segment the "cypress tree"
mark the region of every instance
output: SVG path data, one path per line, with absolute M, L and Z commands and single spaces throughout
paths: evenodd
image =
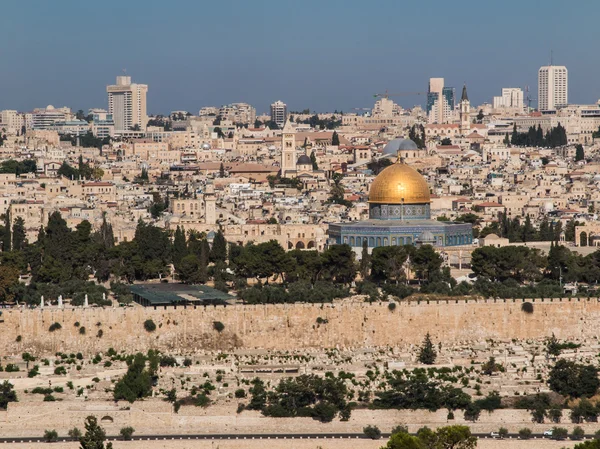
M 318 170 L 318 166 L 316 156 L 314 150 L 313 150 L 310 155 L 310 157 L 312 164 L 313 170 Z
M 173 250 L 173 264 L 177 267 L 181 261 L 187 254 L 187 248 L 185 234 L 184 230 L 178 226 L 177 227 L 174 235 Z
M 332 146 L 339 146 L 340 144 L 339 136 L 336 131 L 334 131 L 332 137 Z
M 200 243 L 199 266 L 199 271 L 198 278 L 199 282 L 204 283 L 208 280 L 208 267 L 210 251 L 210 247 L 208 242 L 205 238 Z
M 8 210 L 5 215 L 5 230 L 3 244 L 3 251 L 10 251 L 12 247 L 12 232 L 11 227 L 10 214 Z
M 212 248 L 210 254 L 210 261 L 215 263 L 219 261 L 225 262 L 227 258 L 227 243 L 221 230 L 219 230 L 216 234 L 214 238 Z
M 26 236 L 24 224 L 24 220 L 21 217 L 17 217 L 13 225 L 12 232 L 12 248 L 15 250 L 22 250 L 26 243 Z
M 370 256 L 368 252 L 368 243 L 367 239 L 363 239 L 362 250 L 360 265 L 360 273 L 363 280 L 366 279 L 369 273 L 370 261 Z
M 577 143 L 576 148 L 575 162 L 579 161 L 584 160 L 585 156 L 584 155 L 584 149 L 582 145 Z
M 518 137 L 517 127 L 516 123 L 514 123 L 513 128 L 511 139 L 511 144 L 514 145 L 518 145 L 519 135 Z
M 437 353 L 436 352 L 432 341 L 429 333 L 427 333 L 424 340 L 419 352 L 418 358 L 419 362 L 425 364 L 430 365 L 434 363 L 437 357 Z

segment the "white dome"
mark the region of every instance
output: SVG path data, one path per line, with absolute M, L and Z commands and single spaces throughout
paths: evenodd
M 46 110 L 53 110 L 55 109 L 53 105 L 48 105 L 46 108 Z

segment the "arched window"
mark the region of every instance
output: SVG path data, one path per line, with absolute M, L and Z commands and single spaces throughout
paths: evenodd
M 386 236 L 383 240 L 383 244 L 384 246 L 388 246 L 389 245 L 388 240 L 388 239 Z
M 381 237 L 377 237 L 376 240 L 376 245 L 377 247 L 381 246 Z
M 355 246 L 355 239 L 354 237 L 350 237 L 350 244 L 351 246 Z
M 371 237 L 369 239 L 369 246 L 372 247 L 374 246 L 374 239 L 375 238 Z

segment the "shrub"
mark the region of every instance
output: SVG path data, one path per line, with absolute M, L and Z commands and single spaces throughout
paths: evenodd
M 80 325 L 80 324 L 77 320 L 74 324 L 75 327 L 79 327 Z
M 237 389 L 234 394 L 236 398 L 245 398 L 246 396 L 246 391 L 243 389 Z
M 321 317 L 317 317 L 316 322 L 318 324 L 326 324 L 328 323 L 328 319 L 324 319 Z
M 81 430 L 80 430 L 76 427 L 74 427 L 68 431 L 67 434 L 70 438 L 74 438 L 77 439 L 81 438 Z
M 556 440 L 562 440 L 566 439 L 568 435 L 568 430 L 565 428 L 559 427 L 555 427 L 551 430 L 553 430 L 552 438 Z
M 381 438 L 381 433 L 380 429 L 376 426 L 373 426 L 369 425 L 363 428 L 363 432 L 365 436 L 371 439 L 376 440 Z
M 63 366 L 59 366 L 54 369 L 54 374 L 57 375 L 66 375 L 67 373 L 66 368 Z
M 101 329 L 99 330 L 98 330 L 97 334 L 97 338 L 102 338 L 103 334 L 103 330 Z
M 79 328 L 79 334 L 84 335 L 85 335 L 86 331 L 86 328 L 83 326 Z
M 186 367 L 190 367 L 192 364 L 192 360 L 188 358 L 185 358 L 183 362 L 183 365 Z
M 207 395 L 205 393 L 202 393 L 198 394 L 194 403 L 195 406 L 202 407 L 206 407 L 211 404 L 209 403 L 211 402 Z
M 5 370 L 7 372 L 17 372 L 19 371 L 19 367 L 17 365 L 10 363 L 6 365 Z
M 397 306 L 395 302 L 389 302 L 388 305 L 388 309 L 393 312 L 396 308 L 396 306 Z
M 22 336 L 20 335 L 19 334 L 16 338 L 16 342 L 18 343 L 22 341 Z
M 52 393 L 52 389 L 50 388 L 39 387 L 35 387 L 31 392 L 33 394 L 42 394 L 47 395 Z
M 241 403 L 239 403 L 237 408 L 236 413 L 238 414 L 245 410 L 245 404 Z
M 218 321 L 214 321 L 213 324 L 213 329 L 220 333 L 221 332 L 224 330 L 225 326 L 222 322 Z
M 31 378 L 35 377 L 35 376 L 39 375 L 39 367 L 40 366 L 36 365 L 28 372 L 28 377 Z
M 120 434 L 124 440 L 128 441 L 131 440 L 132 436 L 134 432 L 135 431 L 133 427 L 128 426 L 120 429 Z
M 154 332 L 156 329 L 156 325 L 152 319 L 147 319 L 144 323 L 144 329 L 148 332 Z
M 56 322 L 49 326 L 49 331 L 52 332 L 59 330 L 62 328 L 61 324 L 57 322 Z
M 56 401 L 56 399 L 53 395 L 49 394 L 47 395 L 45 395 L 43 401 L 46 402 L 52 402 Z
M 75 439 L 79 439 L 82 435 L 82 434 L 81 430 L 76 427 L 74 427 L 68 431 L 68 436 L 71 438 Z
M 526 313 L 531 314 L 534 312 L 534 307 L 532 303 L 530 302 L 524 302 L 521 307 L 521 310 Z
M 50 443 L 52 442 L 56 442 L 58 439 L 58 434 L 56 430 L 45 430 L 44 435 L 44 437 L 43 437 L 45 441 Z
M 508 429 L 501 427 L 498 432 L 500 438 L 506 438 L 508 435 Z
M 579 440 L 583 439 L 585 435 L 585 431 L 579 426 L 576 426 L 573 430 L 571 434 L 571 439 L 575 440 Z
M 408 427 L 405 425 L 398 425 L 392 429 L 391 434 L 402 433 L 408 433 Z
M 532 436 L 532 430 L 528 428 L 521 428 L 518 433 L 520 439 L 530 439 Z
M 172 367 L 177 366 L 177 362 L 175 358 L 171 356 L 162 356 L 159 363 L 161 367 Z

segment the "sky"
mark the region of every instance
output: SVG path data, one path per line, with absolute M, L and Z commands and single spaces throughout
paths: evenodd
M 472 106 L 491 101 L 503 87 L 530 87 L 532 97 L 537 98 L 537 69 L 549 63 L 551 49 L 555 65 L 566 65 L 569 71 L 569 103 L 592 103 L 600 99 L 600 58 L 598 54 L 600 0 L 505 0 L 501 1 L 441 0 L 256 0 L 252 1 L 164 0 L 3 0 L 0 15 L 0 108 L 26 111 L 51 104 L 86 110 L 93 107 L 107 107 L 106 87 L 125 69 L 135 82 L 148 84 L 148 114 L 167 114 L 173 110 L 186 110 L 196 114 L 201 107 L 246 101 L 256 107 L 258 113 L 268 112 L 270 103 L 280 99 L 288 104 L 288 110 L 328 111 L 372 107 L 375 92 L 426 92 L 429 77 L 444 77 L 447 85 L 456 87 L 457 97 L 466 82 Z M 424 103 L 424 96 L 396 96 L 393 100 L 406 107 Z

